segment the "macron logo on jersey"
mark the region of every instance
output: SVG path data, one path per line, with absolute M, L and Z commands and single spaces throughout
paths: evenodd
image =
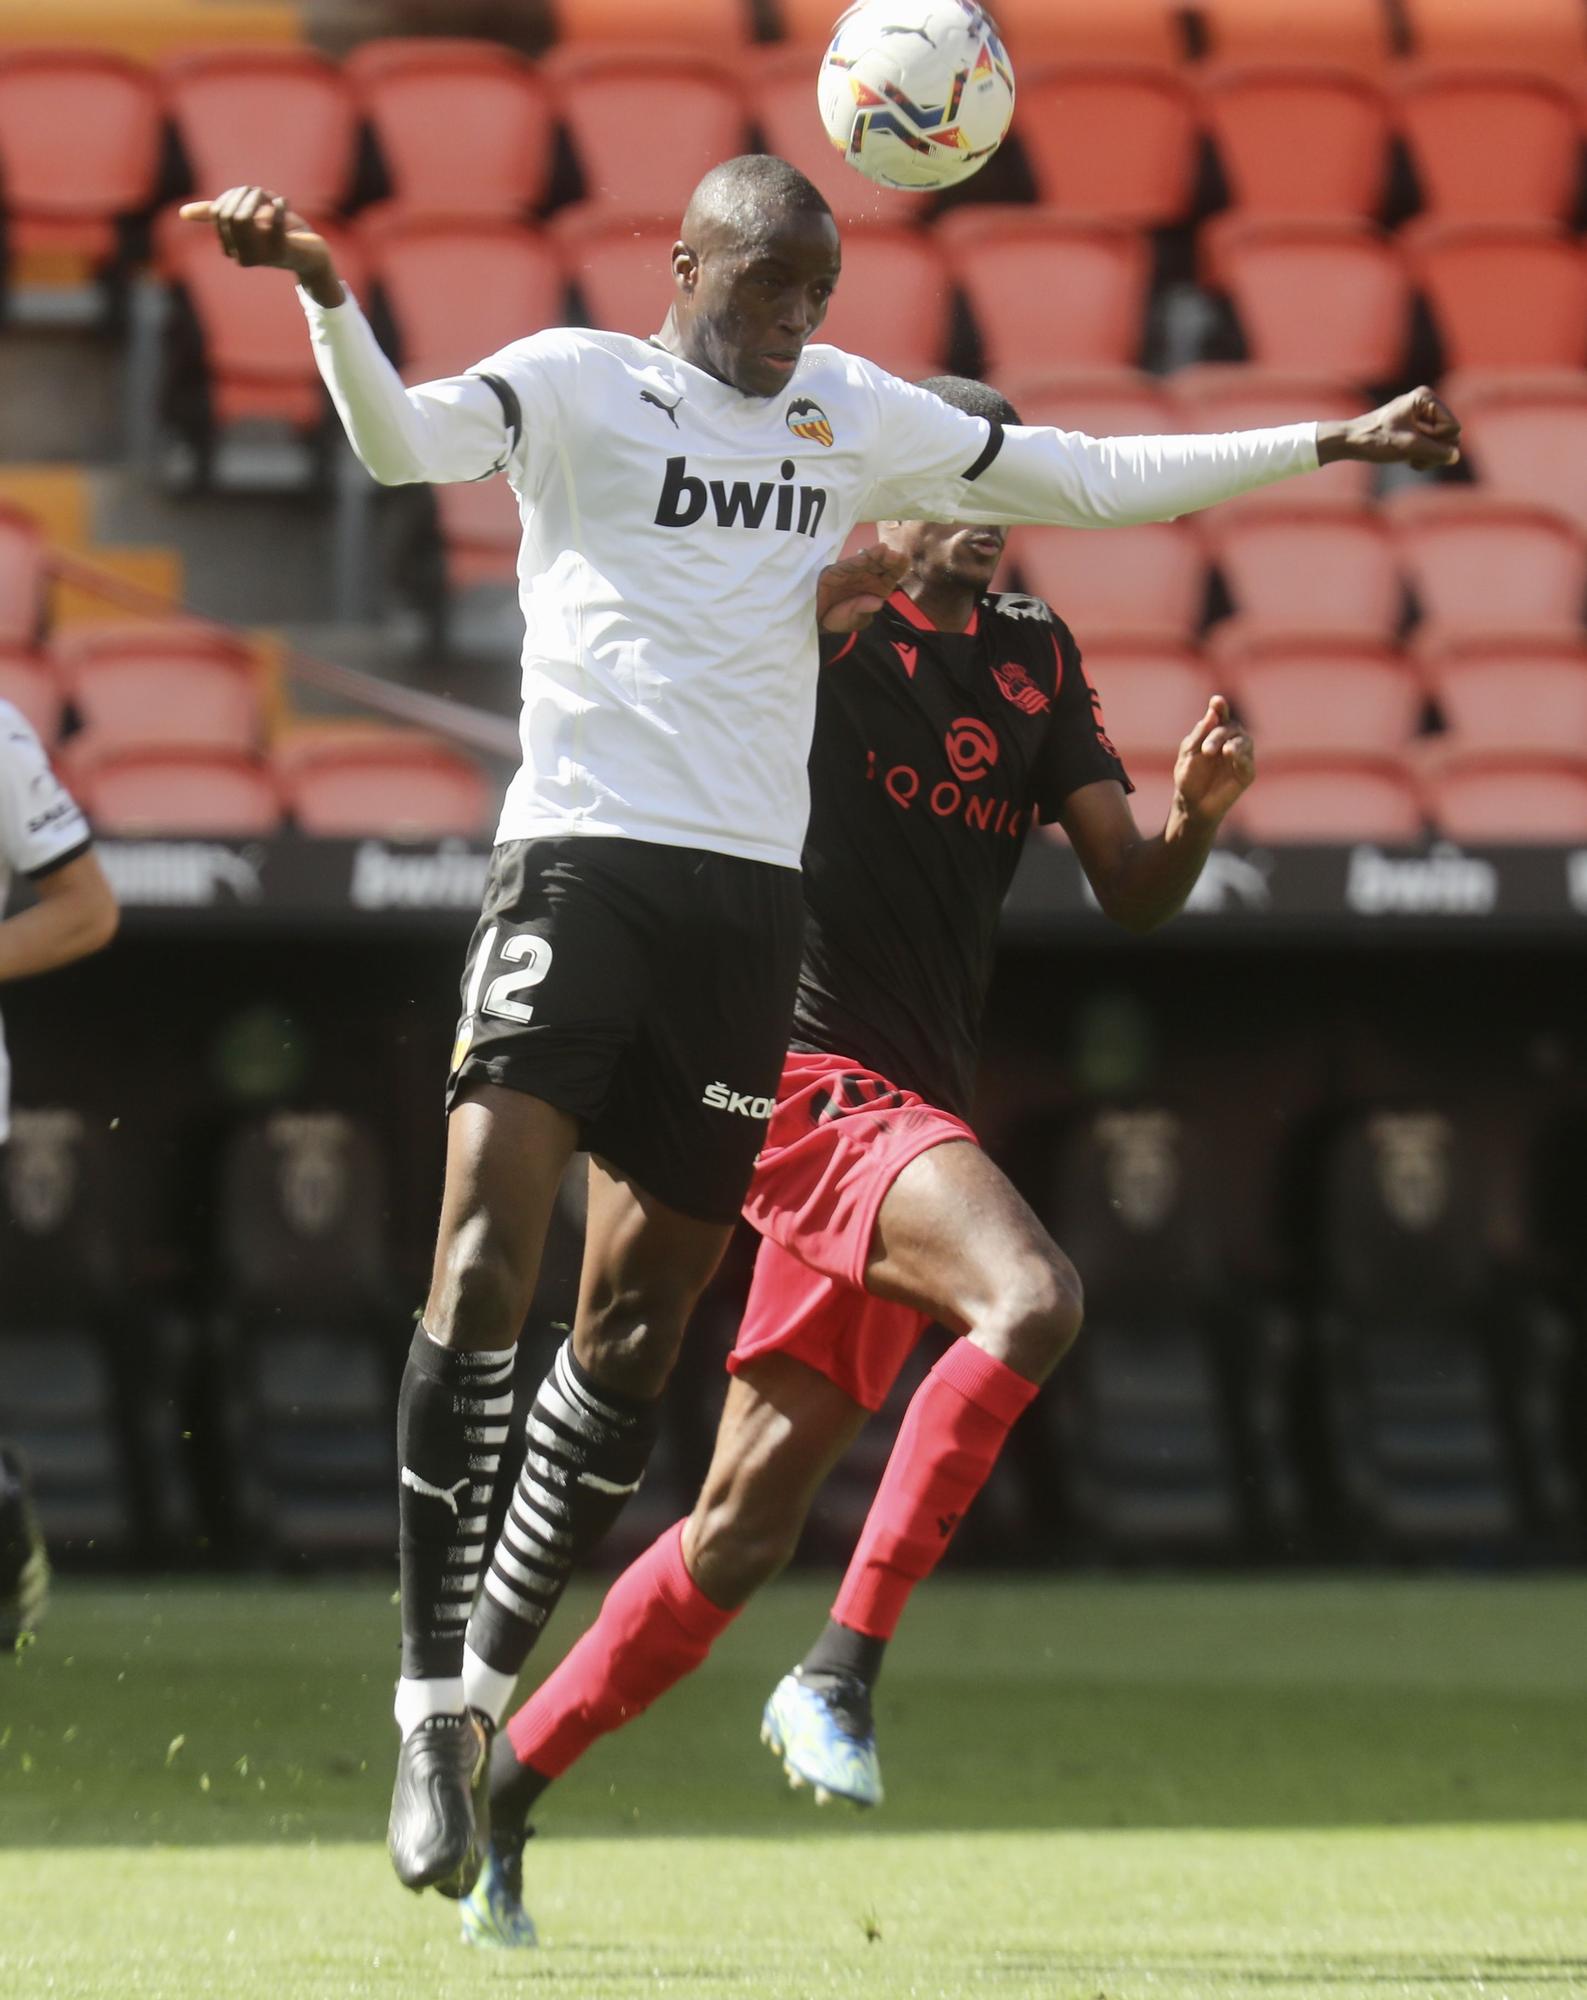
M 815 538 L 827 507 L 829 492 L 824 487 L 793 483 L 797 469 L 792 460 L 784 460 L 780 468 L 780 482 L 708 481 L 690 474 L 685 456 L 669 457 L 655 519 L 656 526 L 685 529 L 699 523 L 711 508 L 717 527 L 759 529 L 765 527 Z

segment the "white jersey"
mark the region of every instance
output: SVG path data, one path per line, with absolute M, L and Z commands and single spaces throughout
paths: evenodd
M 14 874 L 39 877 L 71 860 L 90 846 L 90 831 L 80 809 L 55 776 L 37 736 L 25 717 L 10 703 L 0 699 L 0 911 L 5 907 Z M 9 1062 L 0 1030 L 0 1143 L 9 1136 Z
M 798 867 L 808 808 L 806 773 L 817 679 L 816 583 L 858 522 L 898 518 L 1091 526 L 1166 519 L 1317 465 L 1314 424 L 1216 437 L 1121 440 L 990 425 L 842 350 L 813 344 L 780 394 L 752 398 L 649 341 L 610 333 L 554 328 L 511 345 L 461 377 L 404 390 L 352 298 L 329 310 L 303 296 L 322 373 L 358 455 L 382 482 L 465 480 L 506 472 L 524 523 L 518 574 L 526 630 L 522 664 L 522 765 L 507 793 L 496 839 L 611 834 Z

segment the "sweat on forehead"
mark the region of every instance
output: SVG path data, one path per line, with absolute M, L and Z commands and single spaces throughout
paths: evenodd
M 775 156 L 754 153 L 727 160 L 708 172 L 691 195 L 682 224 L 684 239 L 698 250 L 701 238 L 726 239 L 749 246 L 769 242 L 794 219 L 810 216 L 831 218 L 829 205 L 816 187 L 797 168 Z

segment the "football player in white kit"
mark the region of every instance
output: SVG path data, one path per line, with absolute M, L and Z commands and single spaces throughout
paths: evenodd
M 14 875 L 25 876 L 36 891 L 32 904 L 0 922 L 0 984 L 46 972 L 102 949 L 116 932 L 118 914 L 114 895 L 92 850 L 90 830 L 79 808 L 55 776 L 35 731 L 17 708 L 0 699 L 0 912 L 5 908 Z M 0 1441 L 0 1651 L 6 1650 L 35 1623 L 43 1608 L 49 1577 L 44 1547 L 31 1504 L 25 1467 L 15 1449 Z M 0 1154 L 9 1136 L 9 1061 L 0 1032 Z
M 1113 440 L 987 423 L 839 349 L 812 344 L 840 275 L 840 235 L 820 192 L 788 163 L 757 154 L 713 168 L 691 198 L 671 260 L 672 307 L 654 339 L 564 327 L 532 333 L 457 377 L 406 388 L 337 275 L 327 246 L 276 194 L 249 186 L 185 207 L 237 261 L 296 273 L 320 371 L 356 453 L 383 484 L 508 476 L 522 516 L 522 765 L 506 795 L 482 917 L 468 956 L 449 1093 L 448 1165 L 433 1279 L 400 1394 L 402 1670 L 395 1707 L 402 1735 L 388 1843 L 403 1882 L 461 1896 L 479 1872 L 482 1828 L 470 1788 L 528 1653 L 576 1563 L 639 1484 L 686 1319 L 727 1244 L 771 1110 L 787 1040 L 801 933 L 799 870 L 817 667 L 817 606 L 831 630 L 862 623 L 898 579 L 886 556 L 829 569 L 856 522 L 905 518 L 1098 527 L 1171 518 L 1343 457 L 1450 463 L 1455 430 L 1425 391 L 1348 424 L 1308 423 L 1222 436 Z M 512 1352 L 533 1293 L 554 1193 L 571 1154 L 591 1153 L 587 1236 L 577 1320 L 528 1414 L 529 1453 L 495 1553 L 482 1540 L 511 1407 Z

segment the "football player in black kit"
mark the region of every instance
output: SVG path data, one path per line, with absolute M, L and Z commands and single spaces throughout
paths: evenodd
M 960 1335 L 913 1396 L 827 1629 L 767 1703 L 762 1734 L 797 1783 L 870 1805 L 882 1798 L 870 1703 L 883 1654 L 911 1589 L 930 1572 L 991 1469 L 1009 1429 L 1080 1331 L 1083 1293 L 1075 1270 L 966 1125 L 1000 908 L 1033 820 L 1062 824 L 1106 913 L 1132 931 L 1149 931 L 1181 909 L 1224 817 L 1254 776 L 1252 744 L 1218 696 L 1183 740 L 1166 827 L 1142 836 L 1072 634 L 1041 600 L 986 594 L 1003 551 L 1002 529 L 906 522 L 880 528 L 899 585 L 866 631 L 824 641 L 804 864 L 807 927 L 792 1046 L 745 1212 L 763 1236 L 713 1460 L 698 1506 L 615 1581 L 597 1622 L 507 1726 L 492 1751 L 493 1852 L 463 1915 L 470 1942 L 512 1945 L 534 1940 L 521 1900 L 521 1850 L 529 1806 L 597 1738 L 635 1715 L 703 1660 L 718 1632 L 793 1553 L 815 1492 L 887 1393 L 925 1326 L 937 1320 Z M 1005 400 L 979 383 L 944 377 L 924 385 L 958 407 L 996 422 L 1018 422 Z

